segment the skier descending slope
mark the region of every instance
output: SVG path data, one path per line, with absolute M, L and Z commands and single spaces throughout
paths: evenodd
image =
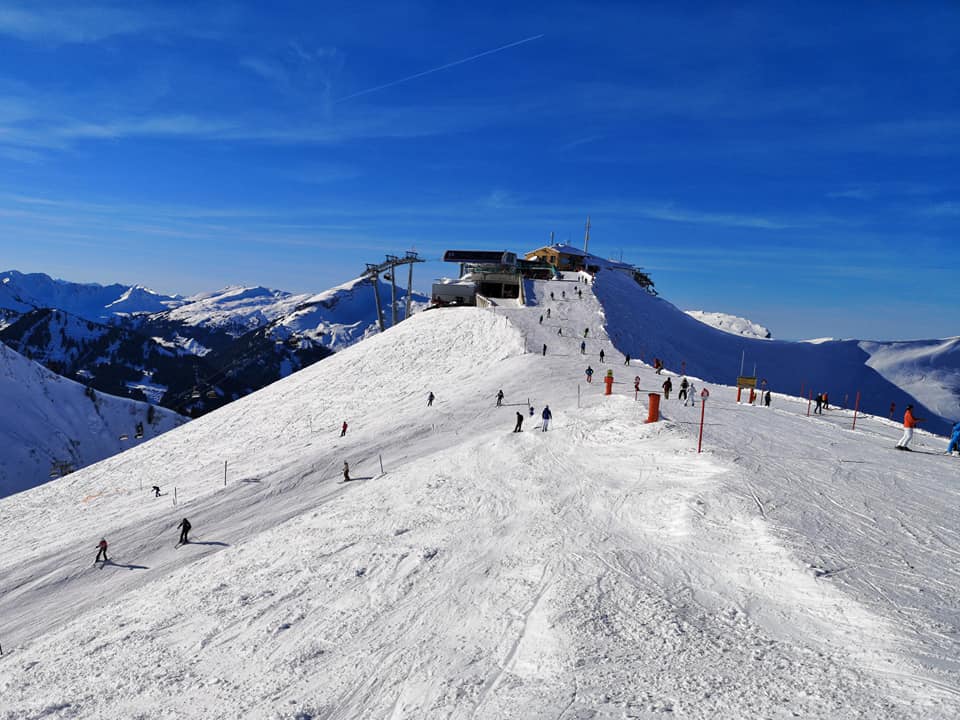
M 177 544 L 180 545 L 189 543 L 188 535 L 190 530 L 192 526 L 187 518 L 183 518 L 181 522 L 177 526 L 181 531 L 180 537 Z
M 945 454 L 950 454 L 953 452 L 960 450 L 960 422 L 957 422 L 953 427 L 949 443 Z
M 909 451 L 908 445 L 912 438 L 914 427 L 925 419 L 913 417 L 913 404 L 908 404 L 905 412 L 903 421 L 904 429 L 903 435 L 896 445 L 896 449 Z
M 552 414 L 550 410 L 548 404 L 542 412 L 542 431 L 545 432 L 547 431 L 549 422 L 552 418 Z
M 518 432 L 522 432 L 522 426 L 524 418 L 521 412 L 516 412 L 516 423 L 513 432 L 517 433 Z
M 97 545 L 98 551 L 94 564 L 95 564 L 101 560 L 101 555 L 104 562 L 108 561 L 107 552 L 108 543 L 103 537 Z

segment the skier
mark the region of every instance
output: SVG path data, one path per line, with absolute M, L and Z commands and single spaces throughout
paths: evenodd
M 155 494 L 155 497 L 160 497 L 160 487 L 156 485 L 152 486 L 152 488 Z
M 630 364 L 631 358 L 629 354 L 626 354 L 625 356 L 625 360 L 624 365 L 629 366 Z
M 823 394 L 822 392 L 822 397 L 823 409 L 830 409 L 829 406 L 828 393 L 824 392 Z
M 539 318 L 539 324 L 542 325 L 543 321 L 543 315 L 541 314 Z
M 913 408 L 913 404 L 908 404 L 905 411 L 903 423 L 904 429 L 903 435 L 895 447 L 900 450 L 911 450 L 907 447 L 912 437 L 914 427 L 919 423 L 924 421 L 924 418 L 915 418 L 912 412 Z
M 815 403 L 816 403 L 815 407 L 813 411 L 814 414 L 822 414 L 823 402 L 823 398 L 822 394 L 818 392 L 814 399 Z
M 584 338 L 586 338 L 588 337 L 589 329 L 590 328 L 585 328 L 584 333 Z
M 516 412 L 516 424 L 513 432 L 517 433 L 522 431 L 522 426 L 524 418 L 521 412 Z
M 562 291 L 562 298 L 565 299 L 565 291 Z
M 342 472 L 343 474 L 343 482 L 349 482 L 351 479 L 349 475 L 349 466 L 347 461 L 344 461 Z
M 552 300 L 556 299 L 554 297 L 554 292 L 551 291 L 550 294 L 550 299 Z
M 605 355 L 603 348 L 599 352 L 599 358 L 601 363 L 604 363 L 604 359 Z
M 663 363 L 659 358 L 655 358 L 654 363 L 655 373 L 659 375 L 664 368 Z
M 497 393 L 496 398 L 496 406 L 499 407 L 502 405 L 502 401 L 504 397 L 504 394 L 501 388 Z
M 549 319 L 551 316 L 551 310 L 549 307 L 547 310 L 546 317 Z
M 347 431 L 348 425 L 346 421 L 344 421 L 342 425 L 340 437 L 346 436 L 345 435 Z
M 585 355 L 585 341 L 581 341 L 580 348 L 582 356 L 584 353 Z
M 542 356 L 546 356 L 547 346 L 546 344 L 543 344 L 542 349 Z
M 110 560 L 107 556 L 107 550 L 108 544 L 104 537 L 99 542 L 97 546 L 98 548 L 98 552 L 95 560 L 95 564 L 101 560 L 101 555 L 104 562 Z
M 764 396 L 764 403 L 765 407 L 769 407 L 771 402 L 771 394 L 769 390 L 767 390 Z
M 560 327 L 558 327 L 557 335 L 562 335 L 562 326 Z
M 431 391 L 428 395 L 428 399 L 427 406 L 431 407 L 435 398 L 435 394 Z
M 662 385 L 664 396 L 665 399 L 669 399 L 669 394 L 672 388 L 672 383 L 670 378 L 668 377 Z
M 185 544 L 189 543 L 188 534 L 192 526 L 191 525 L 187 518 L 183 518 L 177 527 L 182 530 L 180 536 L 178 544 Z
M 588 365 L 588 366 L 585 371 L 586 379 L 587 383 L 592 383 L 592 377 L 594 373 L 594 371 L 591 366 Z
M 635 393 L 639 393 L 640 378 L 639 376 L 635 376 L 634 383 Z
M 582 289 L 581 291 L 578 287 L 577 293 L 578 291 L 578 298 L 582 299 Z
M 545 406 L 544 410 L 542 412 L 542 431 L 546 432 L 548 428 L 548 424 L 552 416 L 549 406 Z
M 691 382 L 688 387 L 686 393 L 684 400 L 684 406 L 687 406 L 688 402 L 690 406 L 694 406 L 695 408 L 696 390 L 695 385 Z
M 952 454 L 952 452 L 960 450 L 960 422 L 957 422 L 953 427 L 949 443 L 945 454 Z
M 683 377 L 681 382 L 680 387 L 677 398 L 686 400 L 688 392 L 689 383 L 687 379 Z

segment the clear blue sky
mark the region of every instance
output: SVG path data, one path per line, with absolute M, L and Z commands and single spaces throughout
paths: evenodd
M 663 296 L 683 308 L 731 312 L 765 324 L 780 338 L 831 336 L 894 339 L 957 335 L 960 292 L 960 6 L 956 3 L 619 3 L 211 2 L 194 2 L 0 3 L 0 268 L 45 273 L 75 281 L 128 282 L 185 294 L 239 283 L 315 292 L 358 275 L 364 264 L 411 248 L 434 260 L 448 247 L 528 250 L 556 238 L 582 244 L 584 217 L 592 216 L 591 250 L 648 268 Z M 420 289 L 451 268 L 433 263 L 417 268 Z

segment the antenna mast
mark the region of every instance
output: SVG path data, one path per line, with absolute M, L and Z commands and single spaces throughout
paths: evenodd
M 589 244 L 591 223 L 590 222 L 590 216 L 588 216 L 585 227 L 584 252 L 587 253 Z

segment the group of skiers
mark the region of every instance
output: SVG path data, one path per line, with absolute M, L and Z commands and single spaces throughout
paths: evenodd
M 552 413 L 548 405 L 545 405 L 541 413 L 542 424 L 538 427 L 544 432 L 547 431 L 549 422 L 552 418 Z M 522 432 L 522 427 L 525 417 L 519 410 L 516 414 L 516 421 L 513 432 L 517 433 Z M 501 407 L 504 396 L 503 391 L 501 387 L 496 395 L 496 407 Z M 529 416 L 533 417 L 535 413 L 534 406 L 529 406 Z
M 105 538 L 101 538 L 97 545 L 97 553 L 94 564 L 101 561 L 105 563 L 111 562 L 107 554 L 108 548 L 108 543 Z M 177 526 L 181 531 L 177 546 L 189 543 L 188 535 L 192 526 L 187 518 L 183 518 Z

